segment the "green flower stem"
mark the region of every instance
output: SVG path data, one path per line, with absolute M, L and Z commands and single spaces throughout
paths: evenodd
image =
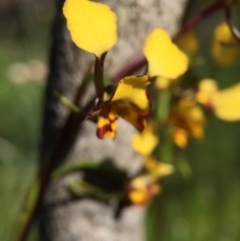
M 96 93 L 99 100 L 99 103 L 101 103 L 103 98 L 104 90 L 103 78 L 104 72 L 104 62 L 107 52 L 103 53 L 100 58 L 96 57 L 94 71 L 94 80 Z
M 169 105 L 171 97 L 171 92 L 170 94 L 169 90 L 161 90 L 158 95 L 157 100 L 157 110 L 156 117 L 160 123 L 165 123 L 169 115 Z
M 61 102 L 66 106 L 70 108 L 73 112 L 78 113 L 80 112 L 80 108 L 77 106 L 72 102 L 65 96 L 60 93 L 61 92 L 55 91 L 54 93 L 55 95 L 59 100 Z
M 118 200 L 124 197 L 125 193 L 123 191 L 115 192 L 107 192 L 101 189 L 82 180 L 81 182 L 75 183 L 70 184 L 68 187 L 70 191 L 73 195 L 81 197 L 86 196 L 91 196 L 102 201 L 106 201 L 107 202 L 113 200 Z
M 169 116 L 170 106 L 171 96 L 171 92 L 168 90 L 163 90 L 159 93 L 157 101 L 157 110 L 156 117 L 161 126 L 165 126 L 162 128 L 161 135 L 161 139 L 163 139 L 163 142 L 160 142 L 159 154 L 158 156 L 159 160 L 169 163 L 173 163 L 173 144 L 171 138 L 171 131 L 172 133 L 171 127 L 167 123 Z
M 176 159 L 179 171 L 185 179 L 188 179 L 192 177 L 193 173 L 190 165 L 183 152 L 183 150 L 178 149 L 176 155 Z

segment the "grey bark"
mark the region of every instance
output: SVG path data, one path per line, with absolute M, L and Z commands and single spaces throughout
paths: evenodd
M 96 241 L 108 240 L 115 241 L 143 241 L 143 223 L 144 209 L 137 207 L 131 207 L 124 209 L 119 219 L 114 219 L 114 203 L 105 204 L 89 199 L 83 199 L 71 202 L 65 185 L 74 179 L 78 179 L 79 175 L 73 175 L 52 183 L 46 193 L 44 203 L 40 217 L 40 232 L 42 241 Z M 57 13 L 53 28 L 52 45 L 50 60 L 50 71 L 46 88 L 40 157 L 41 160 L 48 160 L 53 153 L 62 128 L 70 111 L 54 97 L 53 93 L 55 89 L 73 101 L 77 89 L 86 70 L 93 59 L 91 55 L 77 48 L 71 41 L 61 9 L 64 0 L 56 0 Z M 108 53 L 105 66 L 105 73 L 110 77 L 131 57 L 142 49 L 144 40 L 148 33 L 156 27 L 163 27 L 171 34 L 176 32 L 187 0 L 122 0 L 114 1 L 101 1 L 112 7 L 118 17 L 118 44 Z M 119 167 L 126 168 L 131 172 L 135 171 L 141 163 L 141 159 L 131 148 L 131 136 L 134 131 L 133 127 L 123 121 L 120 122 L 116 140 L 98 140 L 95 134 L 96 128 L 93 123 L 85 121 L 78 133 L 70 152 L 60 158 L 63 163 L 74 161 L 90 159 L 101 161 L 107 158 L 113 159 Z M 93 88 L 87 90 L 87 99 L 93 92 Z

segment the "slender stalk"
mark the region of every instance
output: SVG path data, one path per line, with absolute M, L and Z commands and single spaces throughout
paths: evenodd
M 214 2 L 205 8 L 203 9 L 196 15 L 185 24 L 184 24 L 180 30 L 173 38 L 174 42 L 175 41 L 181 36 L 187 32 L 192 29 L 205 19 L 210 16 L 214 13 L 224 8 L 226 4 L 226 0 L 219 0 Z
M 225 6 L 225 17 L 228 25 L 230 29 L 232 34 L 237 41 L 240 42 L 240 33 L 236 27 L 232 24 L 231 17 L 231 11 L 229 7 L 230 6 Z
M 94 80 L 96 93 L 99 100 L 99 102 L 101 102 L 103 98 L 104 90 L 103 80 L 104 70 L 104 62 L 107 52 L 103 53 L 100 58 L 96 57 L 94 71 Z

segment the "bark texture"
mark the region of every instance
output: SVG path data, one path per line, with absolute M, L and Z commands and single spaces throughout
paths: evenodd
M 114 219 L 115 204 L 106 204 L 87 199 L 69 201 L 69 195 L 66 189 L 66 184 L 74 179 L 78 179 L 79 175 L 73 175 L 52 183 L 48 188 L 40 217 L 40 232 L 42 241 L 113 241 L 143 241 L 143 223 L 144 209 L 136 207 L 125 208 L 119 219 Z M 61 104 L 53 94 L 56 89 L 73 101 L 83 76 L 93 59 L 91 55 L 80 50 L 73 44 L 65 24 L 65 20 L 62 14 L 62 7 L 64 0 L 56 0 L 57 13 L 52 32 L 52 46 L 50 58 L 50 71 L 46 88 L 40 157 L 41 160 L 48 160 L 53 153 L 62 128 L 69 113 L 68 109 Z M 187 0 L 122 0 L 114 1 L 106 0 L 100 1 L 109 5 L 116 13 L 118 17 L 118 44 L 108 53 L 105 66 L 106 75 L 111 76 L 131 57 L 141 51 L 145 37 L 154 27 L 163 27 L 171 34 L 176 32 Z M 70 152 L 60 158 L 63 163 L 74 161 L 90 159 L 101 161 L 107 159 L 113 159 L 118 166 L 134 172 L 142 161 L 131 149 L 131 136 L 134 130 L 131 126 L 123 121 L 120 122 L 116 140 L 98 140 L 95 134 L 96 128 L 93 123 L 86 121 L 77 132 L 76 138 Z M 91 87 L 87 93 L 87 99 L 94 93 Z

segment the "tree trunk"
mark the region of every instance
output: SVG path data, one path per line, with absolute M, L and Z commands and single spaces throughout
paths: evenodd
M 114 218 L 115 205 L 102 203 L 89 199 L 71 201 L 65 185 L 73 179 L 78 179 L 79 175 L 73 175 L 52 183 L 46 193 L 40 219 L 40 232 L 42 241 L 104 241 L 108 240 L 115 241 L 143 241 L 143 220 L 144 208 L 130 207 L 124 209 L 121 216 L 117 219 Z M 65 20 L 62 14 L 62 7 L 64 0 L 56 0 L 57 13 L 52 32 L 52 46 L 50 58 L 50 70 L 46 90 L 40 157 L 41 161 L 48 160 L 53 153 L 62 128 L 69 113 L 69 109 L 62 105 L 54 95 L 55 89 L 73 101 L 76 94 L 77 89 L 82 79 L 93 59 L 92 55 L 77 48 L 72 42 L 65 24 Z M 141 50 L 146 36 L 154 27 L 163 27 L 171 34 L 176 32 L 187 0 L 122 0 L 114 1 L 106 0 L 101 1 L 109 5 L 116 13 L 118 17 L 118 44 L 108 53 L 105 65 L 105 74 L 111 77 L 129 59 Z M 100 161 L 112 158 L 118 166 L 133 172 L 142 161 L 131 149 L 131 139 L 134 129 L 124 121 L 120 121 L 116 140 L 99 140 L 96 136 L 96 126 L 92 123 L 85 121 L 79 130 L 75 130 L 77 134 L 70 151 L 61 157 L 62 163 L 89 159 Z M 93 93 L 93 89 L 88 89 L 87 98 Z

